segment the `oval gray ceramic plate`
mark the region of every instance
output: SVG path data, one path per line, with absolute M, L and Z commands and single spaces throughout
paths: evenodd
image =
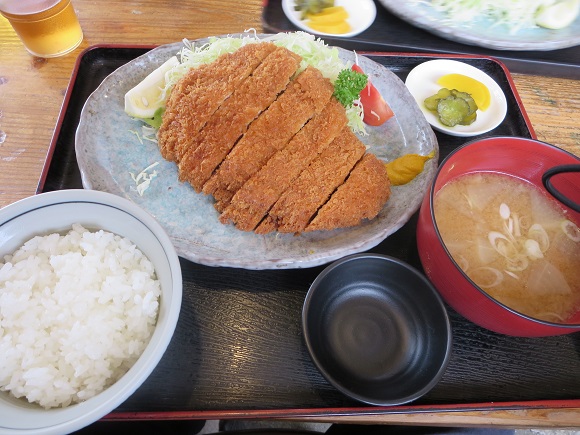
M 499 50 L 513 50 L 522 51 L 537 50 L 544 51 L 553 50 L 575 46 L 580 44 L 580 16 L 570 26 L 559 30 L 551 30 L 539 27 L 519 30 L 517 33 L 511 34 L 507 26 L 497 25 L 490 19 L 482 18 L 462 25 L 449 20 L 444 13 L 438 11 L 424 1 L 378 0 L 389 12 L 415 26 L 423 29 L 443 38 L 467 44 Z
M 181 42 L 156 48 L 121 67 L 107 77 L 88 99 L 82 111 L 76 135 L 76 155 L 85 188 L 110 192 L 132 200 L 153 215 L 170 235 L 180 256 L 200 264 L 255 269 L 296 268 L 311 267 L 327 263 L 346 255 L 368 250 L 404 225 L 419 207 L 422 199 L 433 179 L 437 167 L 438 147 L 435 135 L 403 82 L 386 68 L 362 56 L 358 56 L 359 63 L 372 80 L 396 115 L 380 127 L 367 129 L 369 134 L 360 138 L 378 158 L 388 161 L 407 153 L 428 154 L 435 150 L 435 158 L 428 160 L 424 171 L 409 184 L 393 188 L 391 197 L 377 218 L 355 227 L 325 232 L 314 232 L 301 235 L 281 234 L 258 235 L 237 230 L 233 226 L 221 225 L 211 197 L 197 193 L 187 184 L 178 182 L 176 164 L 163 160 L 156 143 L 144 140 L 142 144 L 135 133 L 140 131 L 142 123 L 127 116 L 124 111 L 124 95 L 151 71 L 175 54 L 184 46 Z M 157 174 L 142 197 L 136 192 L 131 173 L 137 174 L 155 162 Z M 355 53 L 338 48 L 341 59 L 354 61 Z M 195 41 L 197 46 L 209 41 L 204 39 Z

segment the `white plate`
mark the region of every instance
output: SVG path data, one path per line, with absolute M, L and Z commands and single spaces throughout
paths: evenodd
M 318 35 L 325 36 L 342 37 L 346 38 L 355 36 L 361 33 L 372 25 L 376 17 L 376 4 L 371 0 L 335 0 L 335 6 L 342 6 L 347 12 L 349 16 L 347 20 L 353 31 L 342 34 L 334 34 L 317 31 L 307 26 L 305 20 L 300 20 L 300 12 L 294 9 L 295 4 L 295 0 L 282 0 L 282 7 L 284 12 L 287 17 L 294 25 L 303 30 Z
M 428 1 L 411 0 L 378 0 L 389 12 L 413 25 L 446 39 L 468 44 L 499 50 L 514 50 L 521 51 L 538 50 L 547 51 L 580 45 L 580 16 L 570 26 L 559 30 L 552 30 L 538 27 L 523 29 L 513 34 L 506 25 L 498 25 L 488 18 L 483 17 L 479 19 L 463 23 L 452 21 L 443 13 L 432 7 Z
M 76 135 L 76 155 L 85 188 L 106 191 L 132 200 L 150 213 L 160 222 L 171 238 L 180 256 L 204 265 L 240 267 L 252 269 L 302 268 L 324 264 L 349 254 L 369 250 L 404 225 L 417 210 L 434 177 L 437 166 L 438 147 L 435 135 L 404 84 L 394 73 L 363 56 L 358 56 L 359 63 L 395 113 L 394 117 L 381 126 L 368 129 L 368 135 L 361 138 L 373 153 L 385 161 L 410 153 L 428 154 L 435 150 L 436 157 L 428 161 L 423 172 L 409 184 L 392 188 L 392 196 L 376 218 L 353 228 L 308 233 L 298 236 L 287 234 L 258 235 L 238 230 L 231 225 L 220 224 L 211 196 L 195 193 L 192 187 L 178 181 L 176 164 L 162 159 L 156 143 L 144 140 L 141 144 L 133 131 L 140 131 L 142 123 L 124 114 L 123 96 L 150 72 L 180 50 L 184 44 L 176 43 L 158 47 L 121 67 L 107 77 L 88 99 L 82 111 Z M 130 172 L 137 173 L 157 161 L 158 174 L 142 197 L 135 191 Z M 354 61 L 355 53 L 337 48 L 339 56 L 346 61 Z M 208 39 L 194 41 L 197 47 L 206 43 Z
M 482 71 L 468 64 L 459 61 L 444 59 L 438 59 L 425 62 L 411 70 L 407 77 L 405 84 L 416 101 L 427 120 L 433 128 L 453 136 L 468 137 L 479 135 L 490 131 L 497 127 L 505 118 L 507 111 L 507 104 L 505 95 L 499 85 L 488 75 Z M 468 126 L 459 125 L 452 127 L 448 127 L 442 124 L 435 113 L 427 109 L 424 104 L 425 99 L 437 93 L 443 87 L 436 82 L 440 77 L 452 73 L 468 76 L 481 82 L 489 89 L 491 97 L 490 105 L 486 111 L 477 110 L 477 120 Z

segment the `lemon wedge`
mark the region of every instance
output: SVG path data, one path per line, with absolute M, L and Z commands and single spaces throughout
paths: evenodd
M 491 100 L 490 90 L 484 84 L 477 80 L 461 74 L 453 73 L 452 74 L 448 74 L 441 77 L 437 80 L 437 84 L 449 89 L 453 89 L 470 94 L 477 104 L 478 109 L 484 111 L 489 107 Z
M 536 24 L 542 27 L 555 30 L 564 28 L 571 24 L 577 17 L 580 11 L 580 0 L 563 0 L 548 6 L 541 6 L 539 7 L 535 17 Z
M 166 72 L 180 63 L 175 55 L 144 78 L 140 83 L 130 90 L 125 95 L 125 112 L 130 116 L 137 118 L 153 118 L 156 112 L 165 102 L 162 98 L 162 92 L 166 84 L 165 77 Z

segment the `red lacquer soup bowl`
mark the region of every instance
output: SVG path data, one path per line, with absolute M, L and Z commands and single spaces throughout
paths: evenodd
M 533 337 L 559 335 L 580 331 L 580 309 L 563 323 L 554 323 L 536 319 L 520 313 L 497 301 L 476 285 L 461 269 L 451 256 L 441 237 L 433 211 L 434 198 L 444 185 L 461 176 L 472 173 L 494 173 L 512 176 L 531 183 L 551 198 L 555 195 L 562 197 L 566 204 L 560 202 L 567 216 L 576 226 L 580 226 L 580 214 L 577 207 L 580 202 L 580 159 L 557 147 L 535 140 L 511 137 L 492 137 L 467 143 L 453 152 L 442 162 L 431 188 L 422 202 L 417 229 L 417 242 L 420 259 L 426 274 L 446 302 L 461 315 L 478 325 L 498 333 L 515 336 Z M 544 176 L 548 172 L 565 164 L 566 171 L 552 176 Z M 459 218 L 456 224 L 461 225 Z M 551 196 L 548 190 L 554 192 Z

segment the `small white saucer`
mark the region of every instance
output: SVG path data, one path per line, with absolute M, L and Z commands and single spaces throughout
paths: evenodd
M 504 120 L 507 112 L 507 103 L 504 93 L 498 84 L 488 75 L 482 71 L 464 62 L 446 59 L 438 59 L 425 62 L 412 69 L 408 75 L 405 84 L 416 101 L 427 120 L 433 128 L 453 136 L 468 137 L 479 135 L 494 129 Z M 490 106 L 485 111 L 477 110 L 477 120 L 468 126 L 459 125 L 452 127 L 447 127 L 440 122 L 436 114 L 425 107 L 424 102 L 426 98 L 435 94 L 443 87 L 437 84 L 437 80 L 442 76 L 451 73 L 455 73 L 468 76 L 481 82 L 489 89 L 491 96 Z
M 307 32 L 323 36 L 329 36 L 346 38 L 358 35 L 371 26 L 376 17 L 376 6 L 373 0 L 335 0 L 335 6 L 342 6 L 347 12 L 349 16 L 347 20 L 353 30 L 343 34 L 332 34 L 317 31 L 307 26 L 305 20 L 300 20 L 300 12 L 295 10 L 295 0 L 282 0 L 283 11 L 287 17 L 294 25 Z

